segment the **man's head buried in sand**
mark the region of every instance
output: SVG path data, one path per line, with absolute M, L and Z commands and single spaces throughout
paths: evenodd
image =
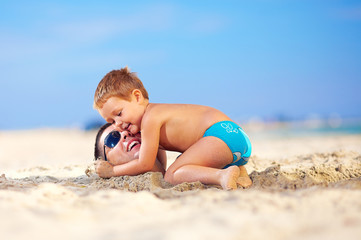
M 111 166 L 120 165 L 126 163 L 135 159 L 139 158 L 139 152 L 141 144 L 141 138 L 140 134 L 133 135 L 126 131 L 120 132 L 115 129 L 113 124 L 107 123 L 100 128 L 96 137 L 94 155 L 96 171 L 99 176 L 103 178 L 103 169 L 100 169 L 98 166 L 99 161 L 107 161 Z M 161 172 L 164 174 L 166 165 L 166 160 L 159 156 L 154 165 L 152 171 Z M 166 153 L 162 153 L 158 155 L 162 155 Z

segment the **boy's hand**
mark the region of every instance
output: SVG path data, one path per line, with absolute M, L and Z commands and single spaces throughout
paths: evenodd
M 109 162 L 102 160 L 96 160 L 94 164 L 95 166 L 95 170 L 98 175 L 102 178 L 109 178 L 114 176 L 113 165 L 112 166 Z

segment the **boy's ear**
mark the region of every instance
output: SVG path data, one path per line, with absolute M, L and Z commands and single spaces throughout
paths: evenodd
M 134 89 L 132 92 L 132 96 L 134 96 L 137 102 L 143 101 L 144 99 L 142 92 L 138 89 Z

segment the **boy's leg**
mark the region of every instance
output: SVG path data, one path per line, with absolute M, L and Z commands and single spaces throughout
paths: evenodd
M 194 165 L 186 165 L 181 167 L 173 173 L 172 181 L 169 179 L 169 175 L 165 176 L 166 181 L 168 181 L 174 184 L 177 184 L 185 182 L 192 182 L 199 181 L 205 184 L 213 184 L 222 186 L 223 189 L 227 190 L 236 189 L 238 180 L 240 175 L 240 169 L 236 166 L 232 166 L 225 169 L 220 169 L 200 166 Z
M 226 189 L 235 189 L 237 186 L 237 181 L 240 174 L 240 169 L 236 166 L 232 166 L 226 169 L 221 169 L 226 165 L 233 161 L 233 155 L 227 145 L 223 141 L 218 138 L 209 136 L 202 138 L 185 151 L 167 170 L 165 176 L 165 180 L 173 184 L 179 184 L 177 183 L 200 181 L 206 184 L 217 184 Z

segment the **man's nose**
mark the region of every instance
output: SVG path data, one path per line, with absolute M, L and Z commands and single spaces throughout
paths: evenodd
M 120 140 L 124 142 L 127 138 L 128 136 L 129 138 L 129 133 L 127 131 L 123 131 L 121 132 L 121 136 Z
M 127 131 L 123 131 L 122 130 L 120 139 L 122 142 L 127 141 L 125 140 L 129 137 L 133 137 L 135 136 L 131 133 Z

